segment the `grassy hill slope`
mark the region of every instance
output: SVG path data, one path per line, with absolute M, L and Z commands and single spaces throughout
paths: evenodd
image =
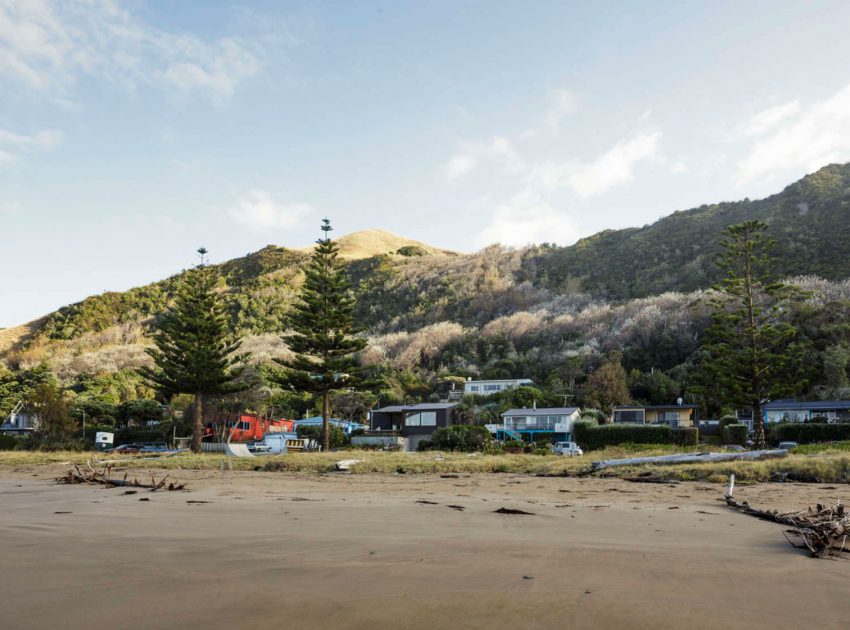
M 767 221 L 777 242 L 777 269 L 784 276 L 815 275 L 834 281 L 850 277 L 850 165 L 832 165 L 808 176 L 767 199 L 716 204 L 674 213 L 646 227 L 603 232 L 568 247 L 534 246 L 518 250 L 494 245 L 474 254 L 456 254 L 377 229 L 338 238 L 358 300 L 358 317 L 373 338 L 381 336 L 388 348 L 399 345 L 388 336 L 414 333 L 429 327 L 433 335 L 456 336 L 459 330 L 491 330 L 531 326 L 539 312 L 543 320 L 574 314 L 589 305 L 640 299 L 670 291 L 689 292 L 709 286 L 717 277 L 712 261 L 722 228 L 754 217 Z M 143 348 L 155 316 L 168 307 L 178 275 L 124 292 L 110 292 L 88 298 L 23 327 L 0 331 L 0 358 L 10 365 L 32 365 L 43 359 L 75 367 L 73 373 L 121 369 L 145 360 Z M 270 245 L 246 256 L 219 264 L 220 286 L 235 328 L 254 339 L 266 339 L 266 352 L 280 351 L 277 334 L 284 329 L 286 312 L 302 281 L 300 268 L 312 248 L 290 249 Z M 423 340 L 420 356 L 434 354 Z M 457 329 L 438 328 L 449 321 Z M 570 341 L 561 333 L 557 343 Z M 97 361 L 85 358 L 99 352 Z

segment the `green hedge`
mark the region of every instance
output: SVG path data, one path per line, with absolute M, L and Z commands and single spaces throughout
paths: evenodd
M 699 442 L 699 429 L 695 427 L 680 427 L 672 430 L 674 444 L 684 446 L 697 446 Z
M 13 450 L 21 444 L 23 440 L 22 439 L 12 435 L 0 434 L 0 450 Z
M 746 446 L 746 442 L 748 433 L 748 426 L 743 424 L 729 424 L 724 427 L 723 434 L 723 444 L 736 444 L 742 446 Z
M 437 429 L 433 434 L 431 440 L 434 449 L 441 450 L 467 452 L 481 451 L 488 447 L 492 439 L 490 432 L 484 426 L 466 425 L 453 425 L 448 427 Z
M 614 424 L 595 426 L 586 422 L 576 422 L 573 427 L 574 440 L 584 449 L 593 450 L 602 448 L 606 446 L 626 443 L 645 444 L 668 444 L 673 443 L 673 436 L 672 429 L 666 425 Z
M 727 426 L 739 424 L 737 417 L 733 415 L 728 415 L 720 418 L 718 425 L 718 434 L 722 440 L 725 440 L 725 429 Z
M 340 448 L 346 446 L 349 441 L 342 428 L 332 423 L 329 427 L 329 446 L 331 449 Z M 307 426 L 301 425 L 296 428 L 296 433 L 298 438 L 315 440 L 320 446 L 322 443 L 322 426 Z
M 788 423 L 776 426 L 776 436 L 779 441 L 793 441 L 803 444 L 846 440 L 850 439 L 850 424 L 804 423 Z

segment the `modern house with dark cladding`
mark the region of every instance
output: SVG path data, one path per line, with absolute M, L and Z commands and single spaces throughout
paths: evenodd
M 370 412 L 370 431 L 394 431 L 399 433 L 407 439 L 407 446 L 409 450 L 416 450 L 419 442 L 430 437 L 437 428 L 450 426 L 454 423 L 453 410 L 460 403 L 423 403 L 410 406 L 401 405 L 384 407 Z
M 802 422 L 811 421 L 817 418 L 822 418 L 829 423 L 839 423 L 850 422 L 850 400 L 828 400 L 808 401 L 786 400 L 774 400 L 763 405 L 764 422 L 769 423 L 794 422 Z

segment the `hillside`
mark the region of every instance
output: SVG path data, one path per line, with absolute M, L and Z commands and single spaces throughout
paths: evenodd
M 723 227 L 753 218 L 766 220 L 776 241 L 777 269 L 783 276 L 816 276 L 837 282 L 850 276 L 850 165 L 830 165 L 763 200 L 714 204 L 675 213 L 647 227 L 602 232 L 568 247 L 533 246 L 518 250 L 494 245 L 472 255 L 449 252 L 377 229 L 338 238 L 357 297 L 357 316 L 374 341 L 369 360 L 409 368 L 480 370 L 520 376 L 532 366 L 537 373 L 575 353 L 593 358 L 610 349 L 627 350 L 627 364 L 640 368 L 678 365 L 692 353 L 704 319 L 687 293 L 707 288 L 717 277 L 712 261 Z M 31 366 L 46 359 L 63 378 L 134 368 L 147 360 L 144 351 L 154 316 L 166 309 L 179 275 L 122 293 L 104 293 L 63 308 L 37 322 L 0 332 L 0 359 L 13 368 Z M 301 283 L 301 267 L 310 250 L 271 246 L 217 266 L 221 288 L 235 328 L 247 337 L 246 345 L 259 361 L 285 352 L 278 336 L 285 326 L 285 314 Z M 823 291 L 844 298 L 847 286 L 825 284 Z M 641 337 L 639 349 L 629 345 L 632 337 Z M 618 326 L 602 334 L 597 327 Z
M 850 165 L 829 165 L 786 187 L 782 192 L 764 199 L 706 205 L 690 210 L 676 212 L 650 225 L 640 228 L 606 231 L 584 239 L 572 246 L 555 249 L 540 257 L 540 272 L 549 286 L 562 289 L 572 287 L 603 298 L 619 300 L 656 294 L 671 290 L 689 291 L 710 286 L 718 279 L 713 263 L 720 231 L 727 226 L 747 220 L 760 219 L 770 224 L 770 233 L 776 241 L 777 272 L 785 276 L 813 274 L 828 279 L 841 279 L 850 275 Z

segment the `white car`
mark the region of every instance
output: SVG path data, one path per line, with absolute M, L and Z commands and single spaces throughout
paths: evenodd
M 552 449 L 555 454 L 567 456 L 579 456 L 583 455 L 582 449 L 574 442 L 555 442 Z

